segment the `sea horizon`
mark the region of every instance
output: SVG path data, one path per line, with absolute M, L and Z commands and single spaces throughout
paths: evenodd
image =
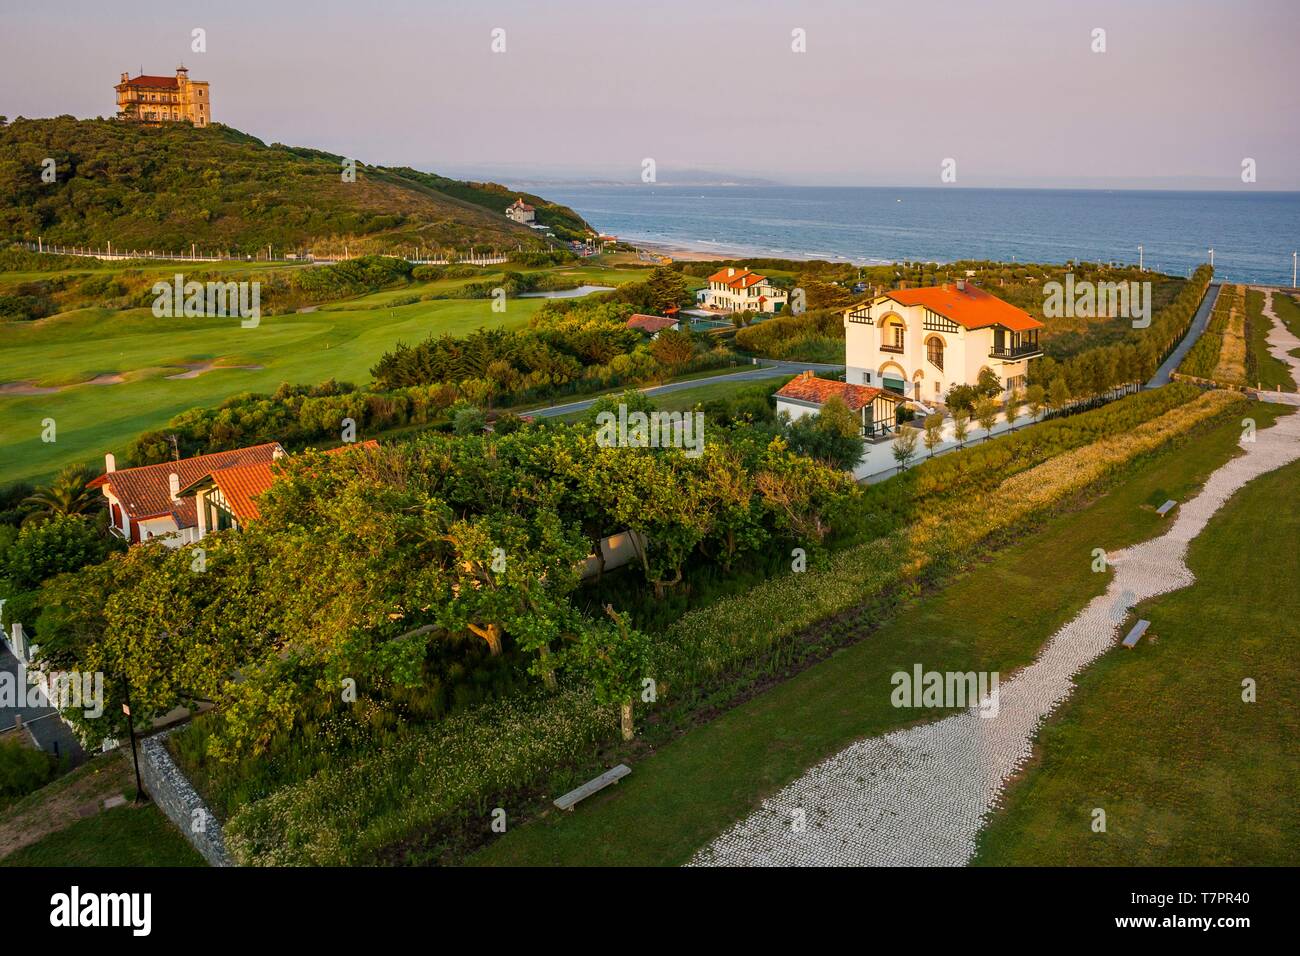
M 890 187 L 655 184 L 630 185 L 557 186 L 547 189 L 547 198 L 569 205 L 597 229 L 630 242 L 700 254 L 853 262 L 869 266 L 904 261 L 950 262 L 969 259 L 1057 263 L 1085 261 L 1139 263 L 1154 271 L 1186 276 L 1213 253 L 1217 276 L 1225 280 L 1284 285 L 1292 282 L 1292 254 L 1300 245 L 1300 191 L 1206 190 L 996 187 Z

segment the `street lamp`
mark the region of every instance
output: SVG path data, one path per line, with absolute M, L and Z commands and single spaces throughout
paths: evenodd
M 1213 269 L 1214 261 L 1214 251 L 1215 251 L 1212 247 L 1208 249 L 1209 259 L 1209 264 Z
M 1297 252 L 1293 250 L 1293 288 L 1297 288 Z
M 1144 271 L 1143 264 L 1143 260 L 1144 250 L 1142 245 L 1138 245 L 1139 255 L 1139 271 Z

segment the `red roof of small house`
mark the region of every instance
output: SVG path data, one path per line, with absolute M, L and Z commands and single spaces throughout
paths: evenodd
M 143 74 L 134 78 L 130 78 L 120 85 L 157 89 L 178 89 L 177 77 L 173 76 L 168 77 Z
M 273 459 L 218 469 L 199 477 L 187 487 L 182 486 L 182 494 L 191 491 L 194 486 L 209 480 L 220 490 L 230 511 L 243 525 L 260 517 L 260 511 L 255 499 L 271 487 L 278 476 L 273 470 Z M 336 455 L 360 448 L 378 448 L 378 440 L 371 439 L 360 443 L 349 443 L 323 451 L 328 455 Z M 187 498 L 192 509 L 194 500 L 192 496 Z
M 893 401 L 900 401 L 902 397 L 880 388 L 859 385 L 814 377 L 813 372 L 809 369 L 793 379 L 774 394 L 779 398 L 790 398 L 814 403 L 820 405 L 832 396 L 839 396 L 850 410 L 856 412 L 867 406 L 876 398 L 882 396 Z
M 260 462 L 252 464 L 222 469 L 212 473 L 210 477 L 223 496 L 230 511 L 242 525 L 259 517 L 260 512 L 254 499 L 268 489 L 276 479 L 271 462 Z
M 999 325 L 1010 330 L 1020 332 L 1042 328 L 1044 324 L 1019 308 L 969 283 L 964 283 L 964 290 L 952 285 L 893 290 L 883 294 L 903 306 L 921 305 L 970 330 Z
M 535 211 L 535 207 L 524 202 L 520 196 L 510 208 L 518 208 L 527 211 Z
M 133 521 L 172 515 L 179 528 L 194 527 L 197 523 L 193 499 L 185 498 L 175 501 L 171 500 L 170 474 L 178 475 L 179 487 L 183 489 L 205 475 L 229 468 L 271 461 L 280 447 L 276 441 L 264 444 L 151 465 L 118 470 L 99 476 L 88 483 L 88 487 L 106 487 Z
M 634 314 L 626 321 L 626 327 L 637 329 L 652 335 L 678 324 L 677 320 L 669 317 L 640 314 Z

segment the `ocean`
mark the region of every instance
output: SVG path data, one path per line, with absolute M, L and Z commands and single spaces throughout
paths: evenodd
M 691 187 L 650 184 L 618 186 L 537 186 L 544 197 L 571 206 L 598 229 L 625 239 L 728 254 L 837 260 L 874 264 L 906 260 L 945 262 L 966 259 L 1063 263 L 1068 260 L 1138 262 L 1141 244 L 1146 267 L 1182 276 L 1207 259 L 1212 246 L 1217 277 L 1235 281 L 1290 285 L 1292 278 L 1292 252 L 1300 248 L 1300 192 L 1230 192 L 928 188 L 736 186 Z

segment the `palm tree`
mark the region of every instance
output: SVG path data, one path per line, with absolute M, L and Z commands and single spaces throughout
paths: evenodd
M 23 504 L 34 507 L 28 518 L 87 514 L 101 507 L 102 500 L 96 491 L 86 487 L 93 476 L 84 466 L 70 465 L 61 470 L 52 482 L 25 498 Z

